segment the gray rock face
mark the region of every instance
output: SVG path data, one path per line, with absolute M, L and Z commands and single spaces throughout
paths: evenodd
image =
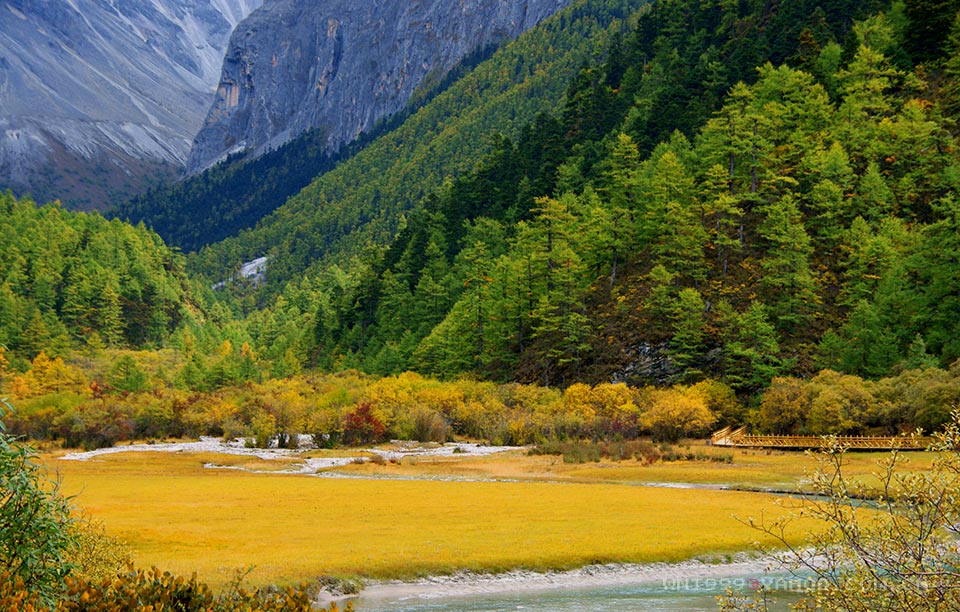
M 328 135 L 328 145 L 333 150 L 371 128 L 377 120 L 401 110 L 418 87 L 439 80 L 464 57 L 478 49 L 513 38 L 569 4 L 570 0 L 328 0 L 318 3 L 301 0 L 268 0 L 238 26 L 230 40 L 215 101 L 196 140 L 187 164 L 187 172 L 198 172 L 236 151 L 252 149 L 258 154 L 277 146 L 311 128 L 322 128 Z
M 263 0 L 0 0 L 0 184 L 19 192 L 53 189 L 57 183 L 69 190 L 68 177 L 55 178 L 67 168 L 101 168 L 105 176 L 116 170 L 131 175 L 143 171 L 143 164 L 181 166 L 185 162 L 193 139 L 212 101 L 230 32 Z M 70 193 L 55 194 L 70 203 Z M 88 183 L 98 177 L 86 177 Z

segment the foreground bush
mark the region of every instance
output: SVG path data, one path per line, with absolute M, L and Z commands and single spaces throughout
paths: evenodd
M 115 578 L 90 581 L 80 578 L 67 578 L 65 590 L 55 603 L 44 602 L 39 595 L 30 591 L 21 577 L 10 573 L 0 573 L 0 610 L 28 612 L 312 612 L 311 598 L 306 588 L 289 588 L 281 592 L 246 591 L 237 587 L 222 595 L 214 595 L 207 585 L 197 580 L 196 576 L 186 578 L 153 569 L 130 571 Z M 332 604 L 328 612 L 338 612 L 337 604 Z M 352 605 L 348 604 L 346 611 L 352 610 Z
M 930 612 L 960 610 L 960 551 L 957 540 L 960 523 L 960 412 L 953 413 L 951 422 L 930 449 L 938 453 L 930 470 L 919 472 L 910 469 L 908 456 L 896 449 L 878 462 L 875 485 L 849 478 L 845 457 L 846 449 L 833 438 L 818 455 L 819 465 L 806 492 L 812 495 L 796 502 L 796 513 L 776 520 L 751 519 L 747 522 L 774 540 L 776 547 L 789 550 L 782 559 L 786 567 L 809 585 L 806 595 L 793 609 L 829 612 L 872 612 L 880 610 Z M 766 596 L 751 597 L 732 593 L 720 599 L 722 611 L 767 610 Z M 810 534 L 805 546 L 790 546 L 789 535 L 801 528 L 793 523 L 800 518 L 819 521 L 826 529 L 810 529 L 808 521 L 801 529 Z
M 64 578 L 74 568 L 68 554 L 74 545 L 73 524 L 68 503 L 58 492 L 57 483 L 50 481 L 43 470 L 34 460 L 34 453 L 31 448 L 17 443 L 13 437 L 7 434 L 2 420 L 0 420 L 0 571 L 6 574 L 8 579 L 1 582 L 16 581 L 22 585 L 22 590 L 40 601 L 52 601 Z M 10 408 L 4 400 L 0 398 L 0 418 Z M 0 606 L 0 610 L 21 610 L 26 608 L 13 606 Z

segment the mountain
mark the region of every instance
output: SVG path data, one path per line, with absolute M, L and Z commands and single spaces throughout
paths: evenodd
M 402 110 L 417 91 L 429 88 L 470 53 L 514 38 L 567 5 L 570 0 L 528 0 L 516 3 L 499 0 L 472 0 L 455 3 L 390 0 L 336 0 L 317 5 L 290 0 L 269 0 L 238 27 L 231 39 L 214 103 L 189 155 L 187 171 L 195 174 L 233 153 L 250 149 L 258 154 L 273 148 L 310 129 L 322 130 L 332 151 L 371 129 L 380 119 Z
M 212 100 L 224 52 L 231 32 L 262 0 L 72 0 L 61 2 L 38 0 L 8 0 L 0 10 L 0 187 L 33 195 L 39 202 L 59 198 L 72 208 L 103 209 L 141 190 L 147 184 L 172 175 L 186 160 L 192 141 Z
M 855 426 L 866 405 L 846 374 L 875 379 L 959 363 L 960 168 L 957 123 L 960 112 L 960 20 L 919 10 L 926 2 L 727 0 L 580 0 L 484 58 L 458 78 L 363 137 L 367 144 L 320 175 L 253 228 L 187 256 L 194 298 L 141 305 L 167 284 L 140 270 L 149 260 L 124 268 L 124 254 L 99 256 L 105 247 L 28 215 L 7 234 L 21 237 L 0 281 L 0 320 L 11 335 L 29 325 L 49 335 L 48 346 L 64 346 L 92 327 L 116 346 L 175 343 L 191 363 L 178 382 L 198 389 L 226 385 L 218 365 L 204 373 L 204 355 L 242 356 L 271 376 L 288 376 L 308 367 L 386 374 L 412 369 L 440 377 L 541 382 L 548 385 L 621 381 L 639 386 L 719 380 L 746 398 L 793 375 L 843 383 L 842 396 L 818 399 L 817 419 L 837 417 Z M 247 164 L 217 166 L 185 182 L 201 194 L 242 190 L 243 182 L 258 188 L 300 171 L 287 167 L 324 136 L 315 130 Z M 911 32 L 918 28 L 945 33 L 935 56 L 913 46 Z M 25 359 L 44 345 L 33 332 L 17 336 L 16 357 Z M 884 407 L 865 426 L 894 430 L 905 422 Z M 104 272 L 75 273 L 74 253 L 85 249 Z M 926 391 L 948 415 L 954 394 L 932 383 Z M 43 235 L 70 238 L 58 257 L 44 256 Z M 225 166 L 252 173 L 242 181 L 219 182 Z M 115 305 L 135 318 L 134 327 L 118 328 Z M 224 202 L 223 215 L 206 217 L 193 231 L 239 210 Z M 173 206 L 172 224 L 190 222 Z M 161 266 L 179 272 L 179 255 Z
M 355 155 L 320 176 L 256 226 L 201 250 L 190 262 L 192 269 L 215 281 L 229 276 L 241 262 L 268 255 L 266 290 L 275 291 L 311 266 L 322 267 L 334 256 L 348 258 L 363 251 L 366 244 L 384 244 L 393 238 L 404 213 L 450 178 L 470 171 L 495 145 L 497 134 L 512 137 L 541 112 L 554 112 L 560 107 L 567 86 L 578 70 L 608 44 L 609 39 L 629 29 L 629 22 L 647 0 L 579 0 L 503 47 L 414 112 L 399 126 L 372 141 Z M 163 198 L 158 214 L 187 216 L 177 198 Z M 263 167 L 257 172 L 267 180 L 279 171 Z M 204 173 L 195 178 L 215 180 L 215 176 Z M 192 180 L 198 191 L 210 188 Z

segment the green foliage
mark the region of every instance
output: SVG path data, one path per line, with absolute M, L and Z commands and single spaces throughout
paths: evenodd
M 32 358 L 43 349 L 56 353 L 100 339 L 109 346 L 153 346 L 164 343 L 181 319 L 191 291 L 185 275 L 183 259 L 164 245 L 157 235 L 143 228 L 103 219 L 100 215 L 67 212 L 56 203 L 38 207 L 30 200 L 17 200 L 7 193 L 0 195 L 0 232 L 11 237 L 0 254 L 0 341 L 12 354 Z
M 125 355 L 119 358 L 109 373 L 108 381 L 114 389 L 125 392 L 134 392 L 146 390 L 148 381 L 146 373 L 141 369 L 130 355 Z
M 34 451 L 7 434 L 4 424 L 0 419 L 0 571 L 18 582 L 26 592 L 37 596 L 41 602 L 53 602 L 60 593 L 66 577 L 74 567 L 69 554 L 76 541 L 68 500 L 59 494 L 58 484 L 47 477 L 42 467 L 36 463 Z M 9 407 L 5 399 L 0 401 L 0 417 L 7 418 Z
M 929 368 L 905 370 L 897 375 L 872 381 L 826 369 L 808 380 L 778 376 L 763 393 L 758 410 L 753 418 L 755 428 L 765 433 L 783 434 L 852 435 L 895 435 L 920 429 L 926 432 L 938 432 L 949 422 L 951 412 L 960 402 L 960 381 L 957 369 L 944 370 Z

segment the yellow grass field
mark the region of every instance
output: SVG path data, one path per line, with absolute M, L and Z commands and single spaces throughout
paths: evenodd
M 579 464 L 566 464 L 560 456 L 518 456 L 514 453 L 475 458 L 447 457 L 405 460 L 399 464 L 376 465 L 371 463 L 347 466 L 339 470 L 365 475 L 404 476 L 449 476 L 614 484 L 679 483 L 698 485 L 724 485 L 737 489 L 795 492 L 817 466 L 815 458 L 803 452 L 774 450 L 711 448 L 701 443 L 689 447 L 708 455 L 731 456 L 731 462 L 687 461 L 663 462 L 647 465 L 631 460 L 617 462 L 609 460 Z M 872 475 L 878 468 L 877 461 L 888 456 L 887 452 L 851 452 L 844 456 L 846 474 L 870 484 L 878 482 Z M 903 453 L 909 459 L 908 468 L 918 470 L 929 469 L 935 454 L 926 452 Z
M 752 549 L 758 533 L 734 519 L 781 511 L 770 496 L 752 493 L 654 488 L 624 484 L 519 481 L 505 482 L 345 479 L 204 469 L 203 462 L 236 463 L 238 459 L 216 455 L 149 453 L 112 454 L 85 462 L 46 459 L 46 463 L 61 476 L 63 489 L 85 513 L 104 521 L 109 532 L 125 541 L 133 550 L 137 564 L 199 576 L 215 585 L 223 585 L 240 569 L 254 567 L 248 579 L 253 584 L 294 583 L 324 575 L 384 578 L 407 578 L 466 569 L 494 572 L 516 568 L 559 569 L 603 562 L 667 562 Z M 525 465 L 535 473 L 543 458 L 489 458 L 490 465 Z M 422 461 L 412 467 L 429 472 Z M 454 464 L 443 471 L 456 472 Z

